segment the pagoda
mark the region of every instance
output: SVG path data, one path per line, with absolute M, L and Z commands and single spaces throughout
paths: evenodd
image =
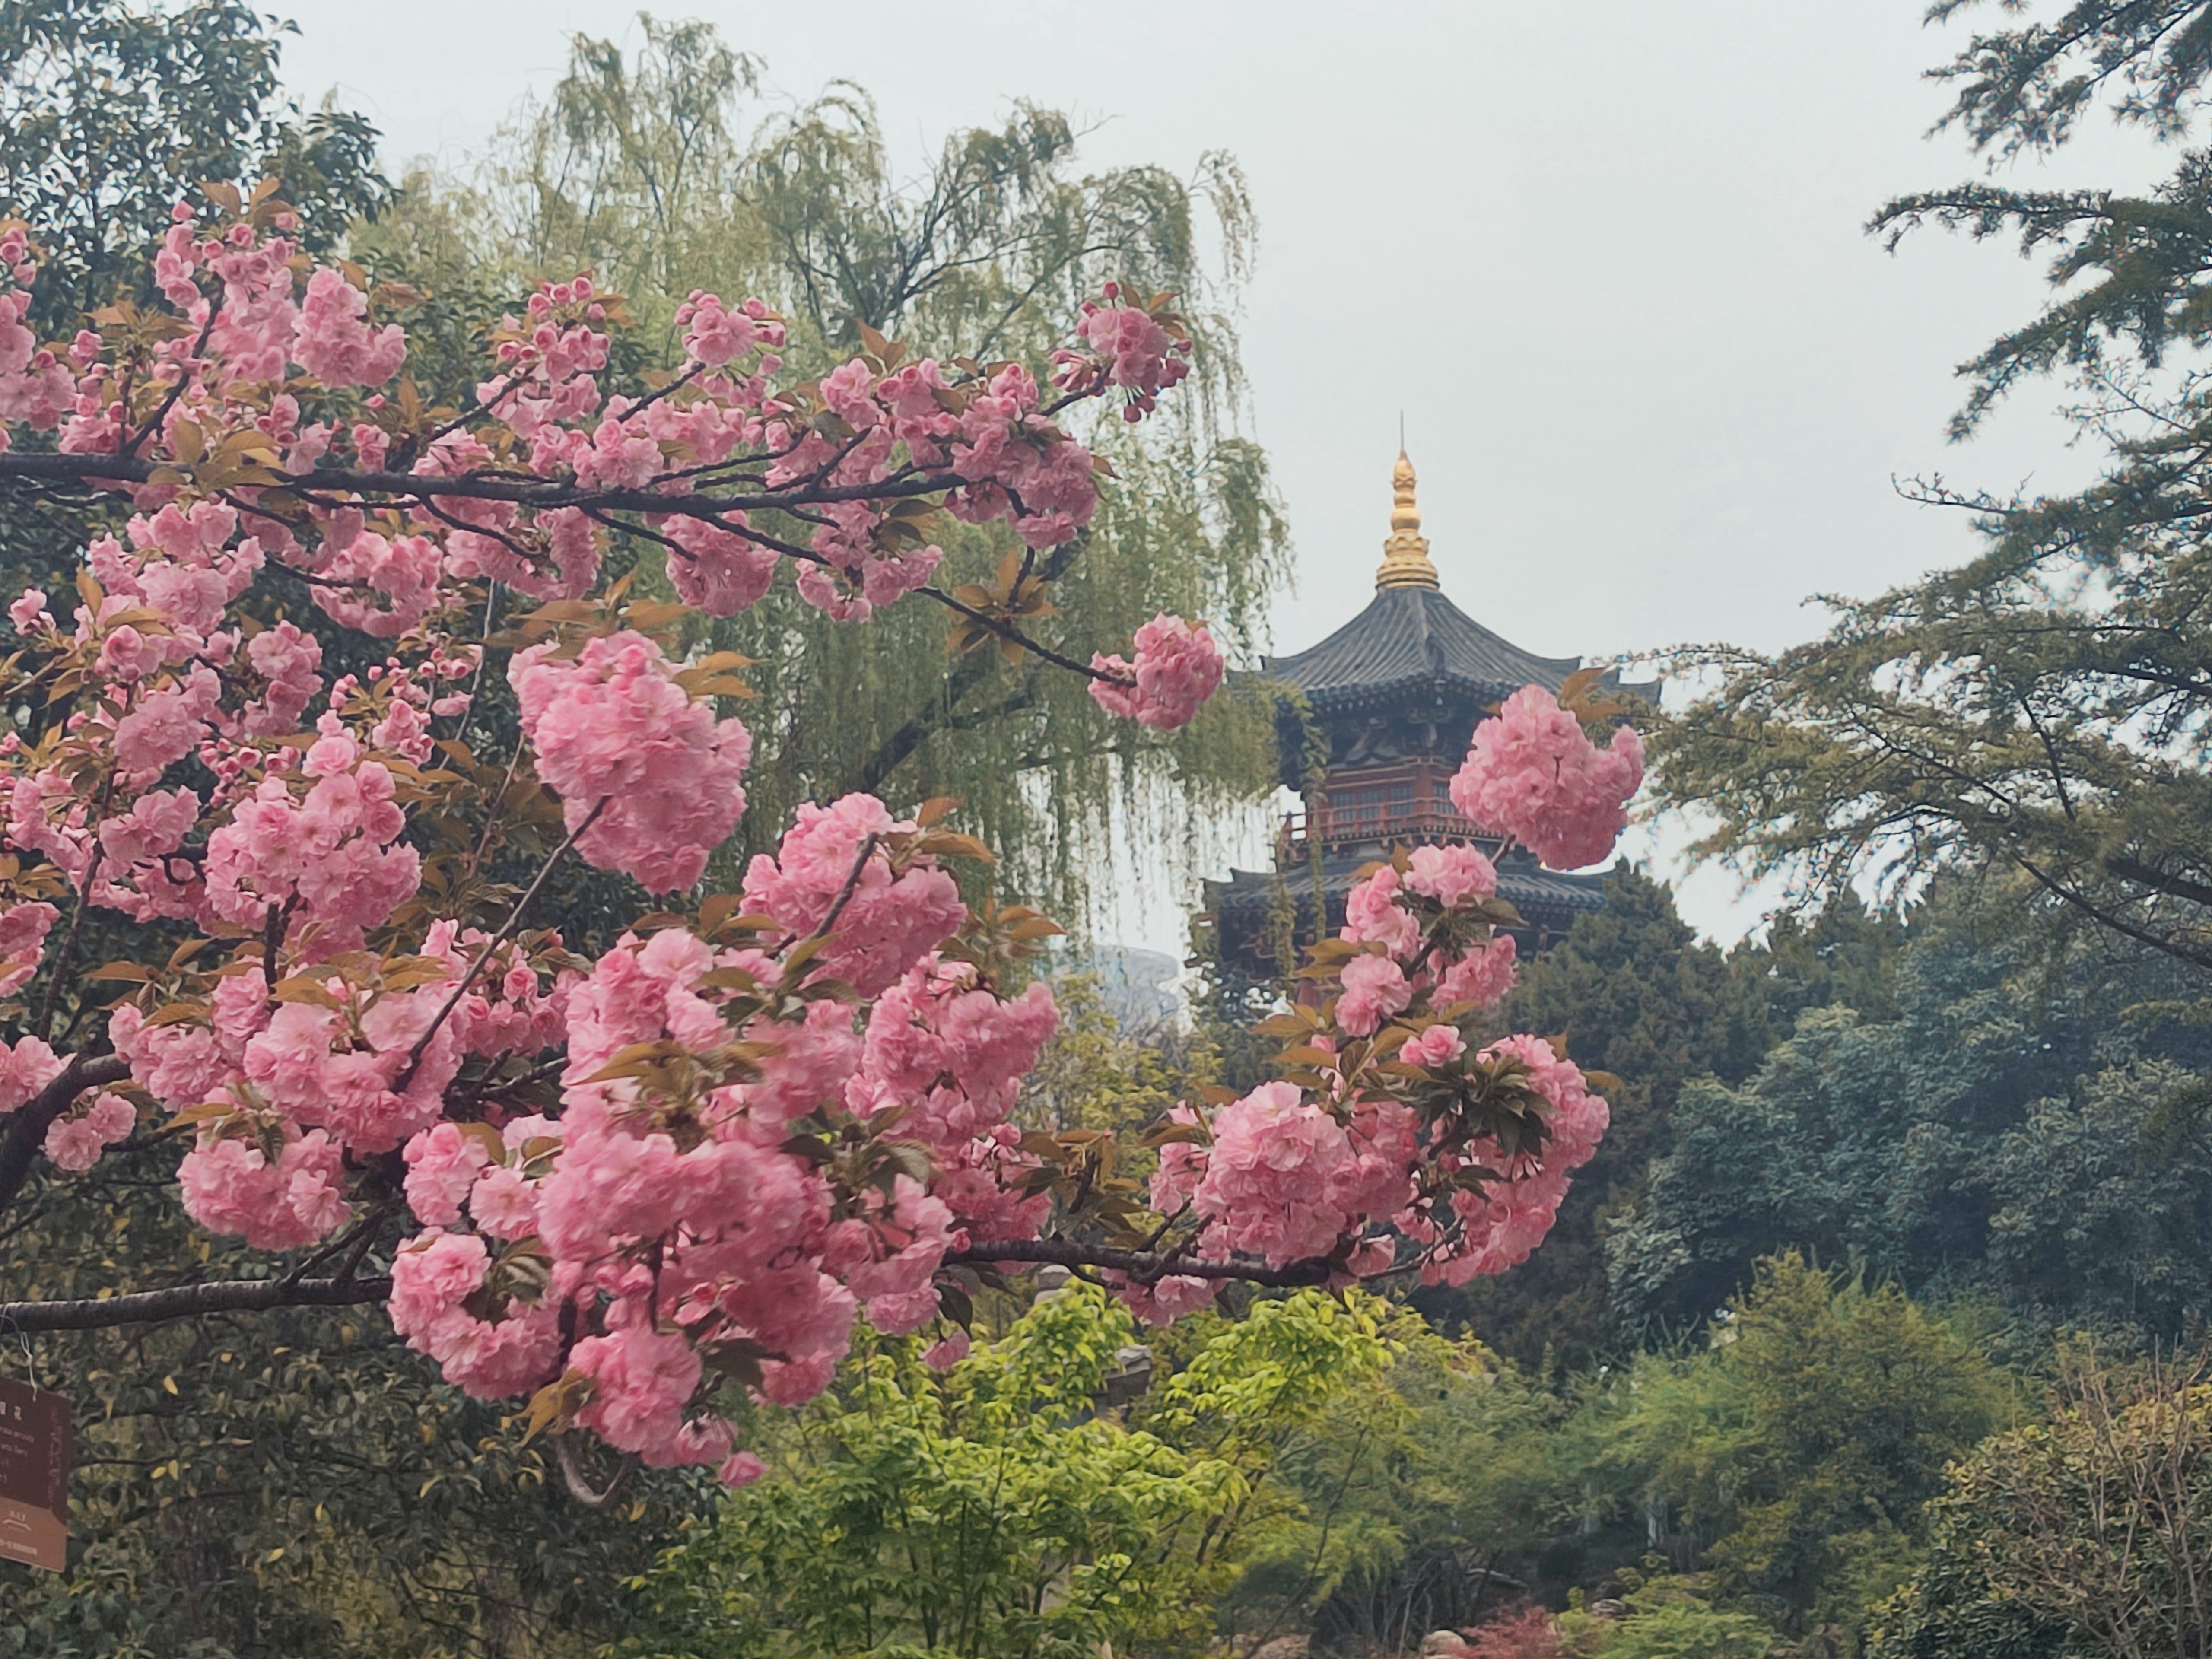
M 1373 600 L 1352 620 L 1308 651 L 1266 660 L 1265 677 L 1276 694 L 1279 778 L 1304 801 L 1280 823 L 1272 872 L 1232 871 L 1230 879 L 1206 884 L 1222 963 L 1256 979 L 1286 972 L 1283 946 L 1312 942 L 1317 888 L 1330 932 L 1342 925 L 1344 902 L 1359 869 L 1402 845 L 1450 842 L 1481 846 L 1498 863 L 1500 896 L 1513 904 L 1524 925 L 1515 931 L 1523 954 L 1543 949 L 1583 914 L 1601 908 L 1600 874 L 1549 872 L 1523 848 L 1510 849 L 1455 811 L 1448 792 L 1475 724 L 1513 691 L 1531 682 L 1557 692 L 1582 659 L 1539 657 L 1508 641 L 1468 617 L 1443 594 L 1420 528 L 1414 468 L 1402 450 L 1394 468 L 1394 507 Z M 1651 687 L 1617 688 L 1648 697 Z

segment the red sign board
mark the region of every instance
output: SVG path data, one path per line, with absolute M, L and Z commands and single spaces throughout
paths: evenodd
M 60 1572 L 66 1567 L 68 1486 L 72 1454 L 70 1402 L 62 1396 L 10 1378 L 0 1377 L 0 1558 Z

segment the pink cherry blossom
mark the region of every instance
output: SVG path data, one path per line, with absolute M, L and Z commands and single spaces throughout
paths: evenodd
M 1321 1107 L 1304 1102 L 1293 1085 L 1277 1082 L 1265 1084 L 1222 1111 L 1213 1125 L 1214 1137 L 1205 1176 L 1192 1196 L 1193 1209 L 1218 1224 L 1218 1235 L 1227 1248 L 1261 1256 L 1274 1267 L 1328 1252 L 1341 1231 L 1346 1218 L 1325 1196 L 1330 1177 L 1355 1160 L 1351 1143 L 1343 1128 Z
M 524 1239 L 538 1233 L 537 1186 L 516 1169 L 507 1165 L 494 1165 L 485 1169 L 468 1194 L 469 1210 L 477 1227 L 493 1237 L 508 1240 Z
M 1188 373 L 1188 341 L 1178 337 L 1141 306 L 1125 302 L 1118 284 L 1109 283 L 1105 291 L 1106 304 L 1086 302 L 1075 334 L 1087 349 L 1064 349 L 1053 353 L 1053 383 L 1068 392 L 1090 392 L 1110 386 L 1126 391 L 1125 418 L 1134 422 L 1155 409 L 1159 392 L 1177 384 Z
M 10 1046 L 0 1041 L 0 1115 L 15 1111 L 36 1097 L 64 1070 L 67 1061 L 55 1054 L 46 1042 L 35 1036 L 25 1036 Z
M 680 1442 L 686 1408 L 702 1374 L 697 1352 L 679 1338 L 632 1325 L 579 1342 L 570 1355 L 574 1369 L 594 1383 L 593 1397 L 577 1419 L 617 1449 L 639 1454 L 648 1466 L 666 1467 L 682 1462 L 719 1462 L 721 1455 L 698 1456 Z
M 264 928 L 270 908 L 289 915 L 294 935 L 318 928 L 323 952 L 351 948 L 368 928 L 380 925 L 417 888 L 420 855 L 398 840 L 406 819 L 394 801 L 396 786 L 389 769 L 379 762 L 359 759 L 359 746 L 340 732 L 326 733 L 301 769 L 304 776 L 269 775 L 233 808 L 232 821 L 210 835 L 204 869 L 208 907 L 220 919 L 251 929 Z
M 1643 781 L 1644 757 L 1640 738 L 1630 726 L 1616 727 L 1608 748 L 1601 750 L 1585 736 L 1579 720 L 1542 689 L 1531 685 L 1512 694 L 1496 715 L 1478 725 L 1466 762 L 1450 783 L 1452 799 L 1462 811 L 1481 825 L 1512 835 L 1553 867 L 1571 869 L 1598 862 L 1608 854 L 1626 823 L 1626 805 Z
M 1188 1314 L 1200 1311 L 1214 1304 L 1219 1282 L 1190 1275 L 1166 1275 L 1149 1284 L 1128 1280 L 1125 1275 L 1109 1274 L 1108 1282 L 1114 1285 L 1117 1297 L 1139 1319 L 1151 1325 L 1167 1325 Z
M 1401 968 L 1387 956 L 1370 954 L 1353 957 L 1341 969 L 1343 993 L 1337 1004 L 1336 1022 L 1352 1036 L 1372 1036 L 1384 1018 L 1402 1011 L 1410 1004 L 1413 990 Z
M 662 530 L 678 546 L 668 550 L 665 573 L 680 599 L 714 617 L 732 617 L 752 606 L 767 593 L 773 582 L 780 555 L 731 531 L 687 518 L 666 520 Z
M 59 914 L 54 906 L 34 900 L 0 908 L 0 996 L 19 991 L 36 975 L 46 939 Z
M 956 1328 L 952 1333 L 926 1348 L 921 1356 L 922 1363 L 936 1371 L 948 1371 L 970 1352 L 971 1340 L 968 1331 Z
M 82 1173 L 97 1163 L 106 1148 L 127 1138 L 136 1125 L 136 1114 L 129 1102 L 112 1093 L 102 1093 L 83 1114 L 59 1116 L 49 1126 L 41 1150 L 57 1167 L 70 1173 Z
M 409 1207 L 420 1220 L 433 1226 L 451 1226 L 460 1221 L 461 1206 L 491 1156 L 480 1139 L 465 1133 L 458 1125 L 444 1121 L 416 1133 L 405 1145 L 404 1157 L 407 1170 L 404 1188 Z
M 1472 949 L 1446 965 L 1438 979 L 1433 999 L 1438 1007 L 1449 1007 L 1466 1002 L 1486 1007 L 1496 1006 L 1511 988 L 1516 977 L 1516 944 L 1511 934 L 1498 934 L 1483 946 Z
M 1226 665 L 1207 628 L 1163 613 L 1138 629 L 1134 639 L 1135 659 L 1133 664 L 1118 655 L 1095 654 L 1091 666 L 1100 674 L 1114 677 L 1091 682 L 1091 696 L 1109 712 L 1152 728 L 1168 730 L 1184 726 L 1219 687 Z
M 926 858 L 895 877 L 883 843 L 886 837 L 914 831 L 912 822 L 896 820 L 874 797 L 854 793 L 825 808 L 803 803 L 776 855 L 757 854 L 748 867 L 743 888 L 747 904 L 773 917 L 795 937 L 811 933 L 843 898 L 835 937 L 818 958 L 829 972 L 852 983 L 863 997 L 878 995 L 896 982 L 918 955 L 939 945 L 958 927 L 967 914 L 952 878 Z
M 1411 891 L 1432 898 L 1449 909 L 1461 906 L 1471 898 L 1488 898 L 1497 892 L 1497 874 L 1491 860 L 1478 848 L 1465 845 L 1448 844 L 1416 847 L 1410 854 L 1405 884 Z
M 1409 1064 L 1428 1066 L 1443 1066 L 1466 1051 L 1465 1041 L 1457 1029 L 1450 1024 L 1438 1024 L 1424 1028 L 1401 1047 L 1399 1056 Z
M 694 702 L 675 682 L 657 644 L 642 635 L 627 632 L 590 639 L 574 661 L 559 661 L 541 647 L 516 653 L 508 673 L 520 704 L 523 729 L 536 750 L 538 774 L 562 798 L 565 819 L 583 858 L 601 867 L 624 871 L 655 890 L 689 888 L 699 879 L 709 852 L 730 835 L 745 804 L 740 780 L 750 753 L 750 735 L 737 719 L 717 720 L 708 703 Z
M 193 1219 L 212 1231 L 239 1236 L 252 1249 L 282 1250 L 313 1243 L 343 1226 L 348 1216 L 339 1143 L 319 1129 L 286 1141 L 276 1164 L 270 1164 L 259 1146 L 238 1139 L 218 1139 L 197 1147 L 185 1157 L 178 1172 L 185 1208 Z
M 1340 937 L 1355 944 L 1381 944 L 1392 957 L 1401 962 L 1411 960 L 1421 940 L 1420 922 L 1397 902 L 1401 880 L 1396 869 L 1386 866 L 1352 888 L 1346 897 L 1346 921 Z
M 762 344 L 778 348 L 784 343 L 781 325 L 766 318 L 766 309 L 757 300 L 733 311 L 726 309 L 718 295 L 696 289 L 674 315 L 674 325 L 682 331 L 686 356 L 695 362 L 717 368 Z
M 490 1257 L 482 1240 L 471 1233 L 445 1232 L 425 1235 L 394 1258 L 389 1309 L 394 1327 L 414 1348 L 435 1358 L 446 1377 L 477 1399 L 498 1399 L 524 1394 L 550 1378 L 559 1352 L 558 1321 L 550 1307 L 532 1304 L 511 1295 L 504 1299 L 496 1319 L 483 1319 L 465 1305 L 485 1287 Z
M 765 1466 L 758 1456 L 750 1451 L 738 1451 L 726 1460 L 718 1472 L 718 1480 L 724 1487 L 734 1490 L 750 1485 L 765 1474 Z
M 9 617 L 18 634 L 27 638 L 53 629 L 55 625 L 52 614 L 46 608 L 48 595 L 39 588 L 26 588 L 9 607 Z
M 337 271 L 325 267 L 312 273 L 300 309 L 293 353 L 301 366 L 328 386 L 376 386 L 392 379 L 404 360 L 407 349 L 404 332 L 397 323 L 373 331 L 364 322 L 368 299 Z

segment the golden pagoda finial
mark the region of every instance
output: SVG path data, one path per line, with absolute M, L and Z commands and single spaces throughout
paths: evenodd
M 1377 590 L 1396 587 L 1424 587 L 1436 590 L 1439 586 L 1437 574 L 1428 556 L 1428 541 L 1419 534 L 1420 517 L 1415 501 L 1416 473 L 1404 450 L 1402 445 L 1393 474 L 1394 505 L 1390 520 L 1391 533 L 1385 542 L 1383 562 L 1376 572 Z

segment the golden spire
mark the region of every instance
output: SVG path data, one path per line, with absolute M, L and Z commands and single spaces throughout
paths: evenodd
M 1420 517 L 1415 501 L 1416 475 L 1402 446 L 1393 474 L 1394 505 L 1390 520 L 1392 532 L 1384 544 L 1384 560 L 1376 571 L 1377 590 L 1396 587 L 1439 587 L 1437 574 L 1428 556 L 1428 541 L 1419 534 Z

